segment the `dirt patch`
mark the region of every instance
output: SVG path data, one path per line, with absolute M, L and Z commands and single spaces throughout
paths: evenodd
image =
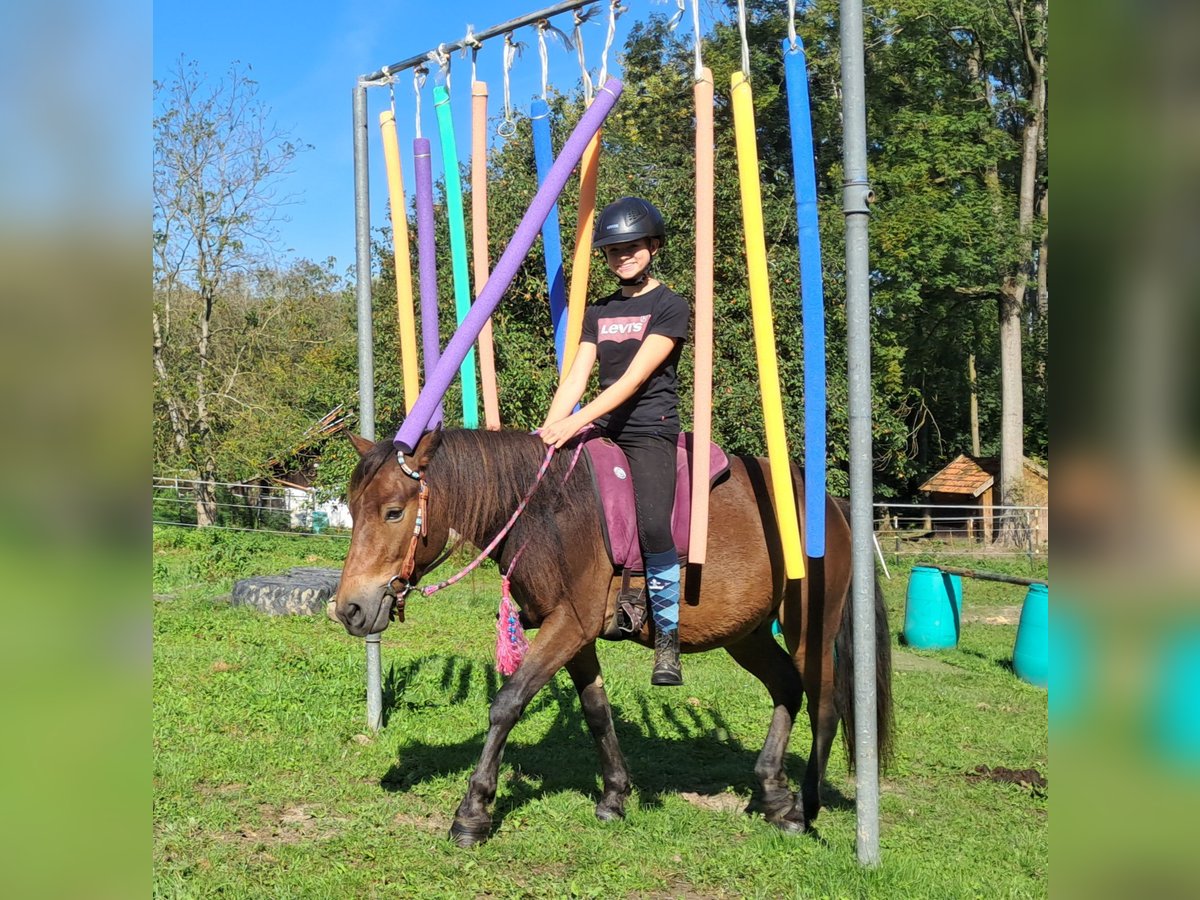
M 692 792 L 680 792 L 679 796 L 688 803 L 699 808 L 711 811 L 734 812 L 741 813 L 746 809 L 747 801 L 738 795 L 726 792 L 718 794 L 703 794 Z
M 302 804 L 281 809 L 264 803 L 258 808 L 264 824 L 257 828 L 246 824 L 241 825 L 232 832 L 219 835 L 218 839 L 256 845 L 289 845 L 325 839 L 338 835 L 338 828 L 329 826 L 348 820 L 343 818 L 318 816 L 319 808 L 312 805 Z
M 1019 623 L 1021 606 L 1006 606 L 1002 607 L 989 607 L 985 609 L 973 611 L 963 610 L 962 621 L 966 623 L 971 623 L 995 625 L 1015 625 Z
M 442 814 L 430 812 L 423 815 L 399 813 L 393 819 L 393 823 L 407 829 L 414 829 L 439 834 L 447 834 L 451 824 L 451 819 Z
M 723 891 L 713 893 L 700 891 L 690 883 L 675 879 L 671 881 L 670 885 L 665 892 L 642 892 L 626 895 L 631 898 L 651 898 L 651 900 L 691 900 L 711 900 L 711 898 L 721 898 L 731 896 Z
M 212 672 L 217 673 L 237 671 L 243 668 L 239 665 L 229 663 L 223 660 L 216 660 L 211 667 Z
M 1016 770 L 1001 766 L 993 768 L 985 765 L 979 765 L 971 772 L 965 773 L 965 777 L 970 781 L 975 782 L 986 780 L 1001 783 L 1014 784 L 1029 790 L 1034 797 L 1046 797 L 1048 784 L 1047 779 L 1035 769 L 1031 768 Z

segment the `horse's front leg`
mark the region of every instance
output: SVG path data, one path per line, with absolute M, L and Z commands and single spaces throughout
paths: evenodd
M 603 782 L 603 793 L 596 807 L 596 817 L 604 822 L 625 816 L 624 804 L 630 792 L 630 778 L 614 729 L 611 708 L 604 687 L 594 641 L 582 648 L 566 667 L 578 692 L 587 725 L 596 743 L 601 763 Z
M 576 617 L 567 614 L 567 608 L 561 605 L 543 623 L 518 671 L 505 683 L 491 704 L 489 715 L 489 728 L 480 759 L 470 779 L 468 791 L 457 809 L 449 835 L 459 846 L 469 847 L 488 839 L 491 827 L 490 807 L 496 792 L 499 766 L 508 735 L 533 697 L 584 646 L 585 640 Z

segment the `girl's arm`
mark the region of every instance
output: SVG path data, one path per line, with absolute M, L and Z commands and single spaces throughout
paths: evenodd
M 581 398 L 586 388 L 597 354 L 597 346 L 593 343 L 581 341 L 569 372 L 561 380 L 543 424 L 543 428 L 568 416 Z
M 659 334 L 651 334 L 646 337 L 641 347 L 622 376 L 576 413 L 555 419 L 549 416 L 540 433 L 546 444 L 560 447 L 582 428 L 615 409 L 628 400 L 668 358 L 678 339 Z M 551 409 L 552 413 L 561 411 L 557 393 Z M 569 410 L 582 394 L 582 390 L 564 409 Z M 591 345 L 593 358 L 596 345 Z M 590 345 L 580 345 L 581 355 L 584 347 Z M 575 365 L 570 375 L 575 375 Z

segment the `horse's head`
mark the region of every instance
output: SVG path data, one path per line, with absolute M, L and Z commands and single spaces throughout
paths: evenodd
M 448 525 L 430 514 L 421 496 L 429 497 L 423 475 L 441 440 L 440 430 L 425 434 L 412 455 L 400 459 L 390 440 L 373 443 L 356 435 L 351 438 L 361 458 L 350 480 L 349 503 L 353 524 L 351 542 L 336 598 L 328 613 L 356 637 L 386 630 L 393 607 L 399 602 L 401 610 L 405 591 L 415 584 L 445 546 L 448 538 Z

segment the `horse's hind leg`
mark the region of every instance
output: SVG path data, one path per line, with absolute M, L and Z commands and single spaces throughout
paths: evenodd
M 774 705 L 772 720 L 764 746 L 756 762 L 755 772 L 760 784 L 760 794 L 755 804 L 769 822 L 788 832 L 805 831 L 806 821 L 790 787 L 784 766 L 784 757 L 793 725 L 803 697 L 803 683 L 791 659 L 772 636 L 769 624 L 764 624 L 749 635 L 726 649 L 741 666 L 760 680 L 769 691 Z
M 601 764 L 603 780 L 603 794 L 596 807 L 596 818 L 605 821 L 625 817 L 624 804 L 630 792 L 630 777 L 615 733 L 610 705 L 604 687 L 594 642 L 585 646 L 566 666 L 578 692 L 587 726 L 596 742 Z
M 806 772 L 798 802 L 806 822 L 810 823 L 816 819 L 822 805 L 821 790 L 833 741 L 836 735 L 839 721 L 833 686 L 833 651 L 831 646 L 822 662 L 821 671 L 814 670 L 806 674 L 805 680 L 809 688 L 808 711 L 813 737 Z
M 470 779 L 468 791 L 457 809 L 449 835 L 459 846 L 468 847 L 486 840 L 491 830 L 490 806 L 495 797 L 499 767 L 507 737 L 529 702 L 554 674 L 578 653 L 585 640 L 577 620 L 566 612 L 566 606 L 560 606 L 543 624 L 526 657 L 516 673 L 505 683 L 492 702 L 489 713 L 489 728 L 479 761 Z

